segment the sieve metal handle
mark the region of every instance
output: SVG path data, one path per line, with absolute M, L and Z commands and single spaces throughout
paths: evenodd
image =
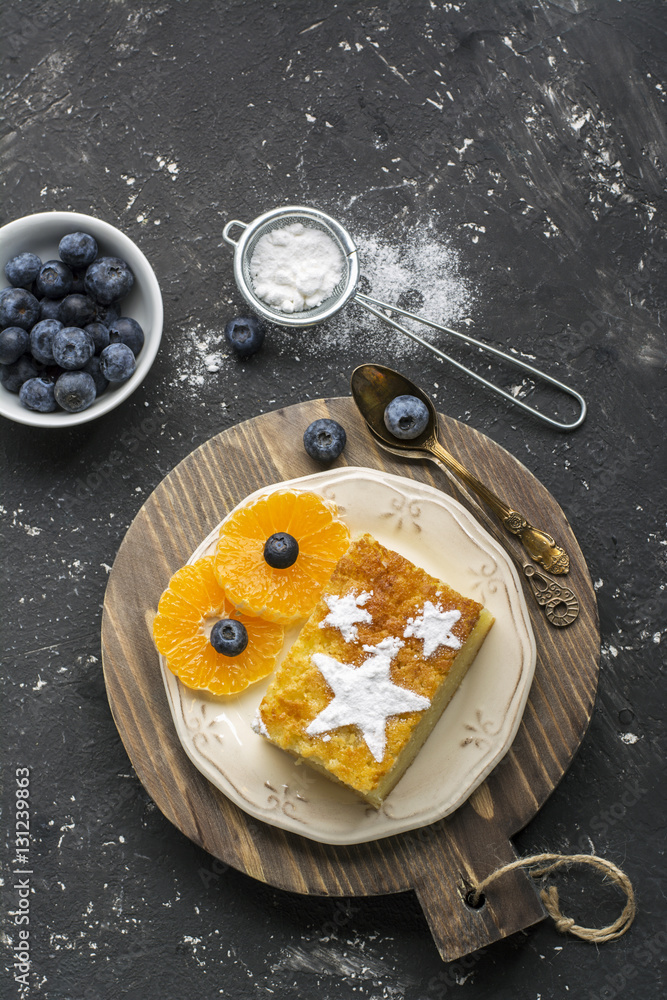
M 587 405 L 582 395 L 558 380 L 521 360 L 497 348 L 442 325 L 393 305 L 387 304 L 358 292 L 354 296 L 353 300 L 377 317 L 429 350 L 442 359 L 447 361 L 488 388 L 543 422 L 560 431 L 571 431 L 579 427 L 586 417 Z M 580 407 L 580 413 L 573 423 L 563 423 L 552 418 L 524 402 L 470 369 L 385 314 L 380 309 L 394 312 L 428 326 L 447 333 L 476 347 L 480 350 L 501 358 L 512 365 L 549 384 L 576 400 Z
M 232 228 L 240 228 L 244 230 L 247 228 L 247 224 L 238 220 L 230 220 L 224 227 L 222 234 L 224 240 L 230 245 L 236 247 L 237 245 L 237 241 L 231 238 L 229 234 Z

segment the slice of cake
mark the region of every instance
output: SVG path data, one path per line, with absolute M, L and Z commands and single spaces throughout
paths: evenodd
M 414 758 L 465 675 L 495 618 L 480 604 L 462 596 L 397 553 L 387 549 L 367 533 L 354 541 L 337 565 L 322 596 L 283 663 L 279 667 L 258 710 L 255 728 L 268 740 L 333 779 L 348 786 L 377 808 Z

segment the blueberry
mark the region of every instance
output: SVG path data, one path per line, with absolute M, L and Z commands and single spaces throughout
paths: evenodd
M 264 558 L 268 565 L 277 569 L 284 569 L 290 567 L 295 563 L 299 553 L 299 546 L 297 540 L 290 534 L 283 532 L 278 532 L 273 534 L 266 540 L 264 548 Z
M 59 319 L 66 326 L 70 326 L 82 328 L 94 321 L 96 317 L 96 304 L 88 296 L 76 293 L 70 294 L 63 298 L 60 304 L 60 314 Z
M 29 379 L 38 377 L 38 370 L 31 356 L 26 353 L 13 364 L 9 365 L 3 365 L 0 371 L 0 382 L 7 391 L 18 393 L 23 383 Z
M 81 232 L 77 232 L 64 236 L 59 244 L 59 254 L 61 259 L 72 268 L 86 268 L 97 258 L 98 248 L 96 241 L 92 236 Z
M 49 380 L 41 378 L 31 378 L 24 382 L 19 391 L 19 397 L 20 401 L 26 408 L 44 413 L 56 410 L 57 406 L 54 395 L 54 391 L 55 387 L 53 382 Z
M 229 657 L 239 656 L 246 648 L 248 644 L 248 634 L 244 624 L 234 619 L 222 619 L 215 623 L 210 634 L 210 643 L 217 652 Z
M 63 329 L 63 325 L 60 321 L 53 319 L 44 319 L 34 325 L 30 333 L 30 349 L 35 360 L 44 364 L 52 364 L 54 360 L 53 349 L 53 339 L 58 332 Z
M 260 349 L 264 340 L 265 332 L 264 327 L 256 317 L 247 317 L 245 318 L 236 318 L 227 323 L 225 330 L 225 339 L 241 360 L 250 357 Z
M 81 369 L 90 359 L 94 354 L 94 344 L 92 338 L 86 331 L 76 327 L 64 327 L 55 334 L 52 343 L 53 357 L 56 363 L 66 370 L 74 370 Z
M 4 271 L 7 278 L 12 286 L 29 289 L 36 278 L 42 265 L 41 259 L 35 254 L 29 252 L 25 252 L 11 258 L 5 266 Z
M 53 298 L 61 298 L 70 292 L 73 280 L 70 268 L 60 260 L 51 260 L 42 265 L 35 282 L 35 290 L 38 295 Z
M 40 300 L 39 320 L 49 319 L 60 320 L 61 299 L 50 299 L 45 297 Z
M 96 397 L 96 392 L 94 379 L 89 373 L 81 371 L 67 371 L 60 376 L 55 384 L 55 398 L 60 407 L 69 412 L 78 412 L 87 408 L 93 403 Z
M 401 395 L 394 398 L 387 406 L 384 413 L 384 422 L 387 429 L 393 436 L 399 439 L 410 440 L 416 438 L 423 433 L 429 423 L 430 413 L 428 408 L 422 400 L 412 395 Z
M 107 305 L 97 304 L 97 310 L 96 321 L 101 323 L 108 327 L 110 327 L 121 315 L 120 305 L 116 302 L 113 302 Z
M 106 390 L 109 384 L 108 380 L 104 376 L 101 371 L 100 361 L 99 357 L 93 356 L 83 367 L 81 370 L 91 375 L 95 383 L 96 391 L 97 397 Z
M 95 354 L 100 354 L 103 349 L 109 345 L 110 341 L 109 328 L 100 322 L 92 322 L 84 327 L 85 331 L 92 337 L 95 349 Z
M 107 305 L 127 295 L 134 284 L 134 275 L 125 261 L 116 257 L 101 257 L 94 261 L 87 269 L 84 282 L 86 292 L 97 302 L 103 305 Z
M 10 288 L 4 289 L 0 300 L 0 327 L 4 328 L 12 326 L 30 330 L 39 319 L 39 302 L 32 293 L 22 288 Z
M 30 342 L 30 337 L 26 330 L 19 327 L 9 327 L 0 332 L 0 363 L 5 364 L 12 364 L 18 360 L 18 358 L 29 350 Z
M 103 375 L 111 382 L 122 382 L 126 380 L 134 373 L 136 365 L 135 358 L 130 348 L 123 344 L 111 344 L 100 353 L 100 364 Z
M 121 317 L 109 327 L 109 338 L 111 343 L 123 343 L 131 349 L 135 357 L 139 354 L 144 344 L 144 334 L 142 328 L 138 322 L 131 318 L 127 317 Z
M 303 436 L 304 447 L 310 457 L 320 462 L 325 463 L 335 460 L 342 452 L 346 443 L 346 433 L 343 427 L 334 420 L 323 418 L 314 421 L 307 428 Z

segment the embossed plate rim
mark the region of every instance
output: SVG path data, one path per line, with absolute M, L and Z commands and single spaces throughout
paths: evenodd
M 445 817 L 462 805 L 509 750 L 520 724 L 535 670 L 536 658 L 535 639 L 521 583 L 508 554 L 458 501 L 426 483 L 363 467 L 342 467 L 263 487 L 246 497 L 235 510 L 259 496 L 284 488 L 310 489 L 329 496 L 337 485 L 353 490 L 368 481 L 412 503 L 426 501 L 432 513 L 442 516 L 485 555 L 495 560 L 507 592 L 508 614 L 517 633 L 521 657 L 507 707 L 497 732 L 485 732 L 481 742 L 489 742 L 488 750 L 476 759 L 462 778 L 451 778 L 447 793 L 436 783 L 423 793 L 413 787 L 410 799 L 407 794 L 427 757 L 446 749 L 445 739 L 450 741 L 462 689 L 469 683 L 467 677 L 411 766 L 378 812 L 345 789 L 314 773 L 277 748 L 270 746 L 250 729 L 249 721 L 270 679 L 248 688 L 242 695 L 227 699 L 188 689 L 167 669 L 164 657 L 159 657 L 170 710 L 181 745 L 199 771 L 246 813 L 269 824 L 319 842 L 340 846 L 364 843 L 422 827 Z M 212 549 L 224 519 L 197 547 L 187 562 L 192 562 Z M 377 528 L 380 516 L 364 512 L 362 529 L 381 536 L 385 533 Z M 216 724 L 242 749 L 236 757 L 224 748 Z M 210 741 L 204 729 L 211 729 L 215 753 L 207 755 L 202 748 Z M 198 710 L 196 725 L 188 725 L 188 702 Z M 319 797 L 313 802 L 298 789 L 314 789 Z M 298 627 L 286 635 L 286 649 L 297 636 Z M 479 657 L 493 645 L 493 628 Z M 247 732 L 239 732 L 234 720 L 247 722 Z M 394 543 L 393 547 L 407 555 L 410 546 Z M 461 723 L 470 734 L 475 732 L 470 723 Z M 266 776 L 263 782 L 253 774 L 253 769 Z M 474 744 L 476 737 L 467 736 L 467 741 Z M 290 781 L 296 792 L 290 797 Z M 392 540 L 379 539 L 392 547 Z

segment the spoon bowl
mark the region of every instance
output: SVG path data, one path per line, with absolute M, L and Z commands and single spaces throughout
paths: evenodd
M 355 369 L 351 377 L 351 391 L 356 404 L 373 435 L 391 452 L 411 458 L 415 458 L 415 452 L 421 453 L 425 457 L 430 457 L 431 446 L 437 442 L 438 432 L 438 421 L 436 409 L 429 396 L 407 378 L 387 367 L 380 365 L 365 364 Z M 429 419 L 427 426 L 421 434 L 414 439 L 398 441 L 389 431 L 384 422 L 384 413 L 387 406 L 398 395 L 411 395 L 417 397 L 428 407 Z

